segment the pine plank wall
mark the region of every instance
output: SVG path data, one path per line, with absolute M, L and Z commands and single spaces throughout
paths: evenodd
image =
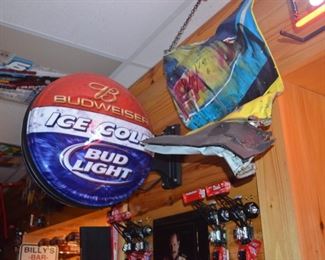
M 325 38 L 323 33 L 303 45 L 282 37 L 278 32 L 282 29 L 293 31 L 289 18 L 289 9 L 286 0 L 261 1 L 255 1 L 254 10 L 257 21 L 274 57 L 287 89 L 283 95 L 279 97 L 274 106 L 272 130 L 276 140 L 275 146 L 265 155 L 257 161 L 257 176 L 245 184 L 240 185 L 234 188 L 232 194 L 243 194 L 243 196 L 256 198 L 261 208 L 261 223 L 258 219 L 254 224 L 258 239 L 263 234 L 264 251 L 259 257 L 272 260 L 283 259 L 325 259 L 323 219 L 324 219 L 324 194 L 320 186 L 324 181 L 321 164 L 325 149 L 321 136 L 324 130 L 324 113 L 320 110 L 324 108 L 324 62 Z M 184 159 L 183 168 L 183 185 L 173 190 L 164 190 L 160 187 L 156 187 L 148 192 L 134 196 L 130 200 L 130 207 L 137 212 L 152 218 L 157 218 L 189 210 L 178 201 L 182 193 L 220 181 L 229 177 L 229 171 L 222 161 L 217 158 L 213 158 L 197 156 L 189 156 Z M 167 92 L 161 64 L 159 63 L 132 87 L 131 91 L 137 98 L 149 115 L 154 133 L 159 134 L 168 125 L 180 123 L 170 97 Z M 185 42 L 194 42 L 203 40 L 213 34 L 216 27 L 228 14 L 238 6 L 239 1 L 232 1 L 224 9 L 204 25 Z M 294 89 L 303 78 L 306 85 L 312 87 L 318 81 L 318 87 L 322 92 L 308 95 L 304 88 L 299 92 Z M 234 260 L 237 247 L 232 241 L 230 245 L 231 256 Z M 310 73 L 303 76 L 306 68 L 310 62 L 314 66 Z M 303 36 L 315 28 L 311 26 L 299 32 Z M 187 133 L 186 129 L 182 126 L 182 134 Z M 311 165 L 308 175 L 304 171 Z M 314 137 L 312 142 L 305 135 Z M 305 150 L 299 148 L 300 142 Z M 309 102 L 313 103 L 313 107 L 309 107 Z M 308 208 L 308 217 L 305 215 Z M 295 123 L 300 118 L 299 124 Z M 304 126 L 309 121 L 308 127 Z
M 261 207 L 261 216 L 253 221 L 257 239 L 263 240 L 263 248 L 258 259 L 281 260 L 311 259 L 316 260 L 325 259 L 324 225 L 325 207 L 325 189 L 321 187 L 325 182 L 322 164 L 325 158 L 325 139 L 323 135 L 325 127 L 325 37 L 324 33 L 302 44 L 282 37 L 279 32 L 282 28 L 292 32 L 292 26 L 290 20 L 287 0 L 257 0 L 253 8 L 259 26 L 271 50 L 285 84 L 285 91 L 275 102 L 273 112 L 273 122 L 271 128 L 276 141 L 272 149 L 257 160 L 257 175 L 243 183 L 235 183 L 230 196 L 241 194 L 245 198 L 254 199 Z M 128 200 L 130 209 L 138 218 L 147 221 L 191 210 L 190 206 L 184 206 L 180 199 L 182 193 L 227 179 L 232 175 L 223 160 L 217 157 L 185 156 L 182 163 L 183 185 L 173 190 L 164 190 L 159 184 L 146 193 L 137 193 Z M 149 116 L 154 134 L 160 134 L 166 126 L 179 123 L 181 127 L 181 134 L 188 132 L 181 123 L 167 91 L 161 63 L 160 62 L 130 88 Z M 225 8 L 211 19 L 185 41 L 189 43 L 203 40 L 213 34 L 218 24 L 238 6 L 239 1 L 231 1 Z M 74 225 L 87 223 L 87 216 L 35 232 L 25 237 L 25 241 L 35 242 L 38 237 L 58 235 L 61 227 L 66 231 Z M 96 226 L 105 224 L 104 210 L 89 215 L 89 221 Z M 237 245 L 232 239 L 229 244 L 231 259 L 236 259 Z M 306 27 L 298 33 L 303 36 L 316 28 L 317 24 Z M 151 173 L 145 184 L 150 184 L 157 178 L 157 174 Z

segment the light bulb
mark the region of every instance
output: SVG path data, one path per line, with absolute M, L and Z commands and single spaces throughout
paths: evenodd
M 321 5 L 324 1 L 325 0 L 309 0 L 310 5 L 314 6 L 318 6 Z

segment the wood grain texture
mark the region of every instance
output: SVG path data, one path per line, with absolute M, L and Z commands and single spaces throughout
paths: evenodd
M 291 85 L 286 84 L 288 88 L 275 104 L 272 128 L 276 141 L 275 146 L 257 161 L 257 173 L 256 177 L 233 189 L 233 192 L 247 196 L 253 195 L 260 205 L 261 209 L 261 219 L 255 220 L 256 235 L 264 240 L 264 249 L 258 259 L 278 260 L 325 259 L 321 253 L 324 249 L 324 206 L 324 189 L 320 188 L 324 181 L 324 175 L 320 172 L 322 161 L 325 157 L 321 135 L 324 131 L 324 110 L 320 116 L 319 104 L 323 104 L 323 100 L 318 94 L 324 95 L 323 85 L 313 84 L 317 82 L 313 72 L 307 64 L 315 63 L 317 68 L 323 66 L 323 62 L 318 59 L 324 52 L 325 33 L 321 34 L 303 44 L 286 39 L 279 35 L 281 28 L 293 32 L 289 16 L 289 8 L 286 0 L 257 0 L 253 8 L 259 26 L 271 50 L 280 72 Z M 228 167 L 222 159 L 214 157 L 192 156 L 184 156 L 183 161 L 183 186 L 173 190 L 163 190 L 159 185 L 144 193 L 139 192 L 130 198 L 129 203 L 131 210 L 141 218 L 148 218 L 153 219 L 175 214 L 189 210 L 188 206 L 185 207 L 179 199 L 182 193 L 226 179 L 231 175 Z M 136 97 L 148 114 L 154 134 L 160 134 L 167 125 L 180 123 L 182 135 L 189 131 L 181 124 L 171 99 L 167 90 L 161 61 L 132 86 L 130 90 Z M 239 4 L 237 0 L 231 2 L 185 41 L 186 43 L 201 41 L 212 35 L 220 22 L 230 14 Z M 298 33 L 303 36 L 316 28 L 308 26 Z M 158 177 L 154 173 L 147 179 L 146 184 L 151 183 Z M 231 240 L 231 255 L 235 260 L 236 248 Z M 304 68 L 298 72 L 300 76 L 296 81 L 296 75 L 291 73 L 302 67 Z M 312 253 L 308 254 L 308 246 L 312 249 Z M 308 172 L 311 179 L 306 178 Z M 322 73 L 320 79 L 325 79 Z M 298 116 L 303 114 L 303 120 Z M 315 137 L 315 128 L 318 132 Z M 67 228 L 65 223 L 62 228 Z
M 285 76 L 285 80 L 286 82 L 314 93 L 320 95 L 325 96 L 325 42 L 324 44 L 324 51 L 322 51 L 319 58 L 312 62 Z M 287 96 L 290 94 L 286 94 L 286 98 Z
M 273 112 L 272 133 L 276 140 L 275 145 L 262 158 L 257 161 L 257 171 L 256 176 L 257 180 L 258 194 L 260 203 L 264 246 L 266 259 L 306 259 L 301 257 L 299 244 L 295 210 L 293 206 L 292 186 L 287 167 L 286 151 L 284 144 L 280 114 L 278 103 L 275 102 Z
M 324 56 L 317 61 L 310 64 L 309 68 L 304 67 L 294 72 L 287 77 L 286 91 L 279 101 L 281 112 L 281 119 L 283 126 L 284 140 L 288 161 L 288 167 L 293 190 L 293 194 L 297 216 L 297 220 L 299 228 L 299 236 L 302 254 L 305 259 L 313 259 L 318 260 L 325 259 L 325 234 L 324 230 L 325 210 L 325 191 L 324 187 L 325 179 L 324 170 L 325 148 L 325 140 L 324 136 L 325 124 L 325 97 L 323 93 L 325 84 L 324 77 L 325 70 L 320 69 L 319 64 L 324 64 Z M 312 70 L 314 72 L 306 79 L 306 71 Z
M 154 220 L 157 219 L 193 210 L 191 206 L 183 204 L 182 200 L 177 200 L 168 205 L 164 206 L 147 212 L 143 214 L 138 215 L 136 219 L 140 219 L 144 222 L 148 223 L 152 225 Z M 245 185 L 242 185 L 237 187 L 233 187 L 229 195 L 231 197 L 242 195 L 244 203 L 248 201 L 254 201 L 258 202 L 258 197 L 256 183 L 255 178 L 249 182 Z M 234 223 L 226 223 L 226 228 L 228 240 L 228 247 L 230 255 L 230 259 L 236 259 L 237 257 L 238 244 L 233 238 L 233 231 L 235 227 Z M 257 218 L 252 221 L 254 226 L 255 238 L 261 240 L 263 239 L 262 235 L 261 222 L 261 218 Z M 262 246 L 258 259 L 264 259 L 264 250 Z M 132 208 L 130 209 L 134 212 L 137 210 Z
M 102 209 L 104 210 L 99 210 L 89 214 L 79 217 L 54 225 L 29 233 L 25 234 L 23 238 L 23 243 L 37 244 L 41 238 L 48 238 L 50 239 L 56 236 L 59 237 L 64 237 L 70 233 L 74 231 L 79 232 L 79 226 L 107 226 L 106 217 L 107 209 Z
M 266 259 L 311 259 L 302 257 L 300 252 L 296 219 L 296 213 L 293 206 L 292 186 L 286 163 L 286 153 L 282 130 L 283 126 L 280 121 L 280 112 L 276 104 L 274 114 L 273 126 L 272 128 L 277 139 L 276 144 L 271 150 L 258 161 L 257 181 L 262 217 L 263 235 Z M 286 75 L 300 67 L 316 60 L 319 54 L 324 51 L 325 34 L 322 34 L 303 44 L 284 38 L 279 33 L 282 28 L 293 33 L 287 1 L 283 0 L 264 1 L 258 0 L 253 8 L 260 28 L 267 42 L 282 75 Z M 196 159 L 184 158 L 183 171 L 183 185 L 171 191 L 163 191 L 159 186 L 146 193 L 133 196 L 130 200 L 130 205 L 135 208 L 139 214 L 156 212 L 158 207 L 164 207 L 157 211 L 169 214 L 174 214 L 178 212 L 179 208 L 168 208 L 168 204 L 176 203 L 182 193 L 229 177 L 229 171 L 222 160 L 214 158 L 205 158 L 197 156 Z M 154 133 L 159 134 L 168 125 L 180 122 L 170 97 L 166 89 L 166 84 L 162 69 L 162 63 L 158 63 L 152 70 L 143 77 L 131 88 L 131 92 L 137 97 L 149 115 L 153 128 Z M 185 41 L 185 43 L 200 41 L 212 35 L 218 24 L 238 6 L 239 1 L 233 1 Z M 305 29 L 297 33 L 302 36 L 312 31 L 313 27 L 306 27 Z M 246 184 L 242 186 L 249 192 L 252 187 Z M 187 132 L 182 124 L 182 135 Z
M 296 34 L 300 36 L 304 36 L 316 29 L 321 25 L 317 23 L 309 25 L 298 31 L 292 26 L 292 23 L 289 18 L 290 12 L 288 5 L 288 1 L 282 0 L 257 0 L 254 6 L 254 10 L 257 22 L 271 50 L 272 54 L 276 61 L 279 69 L 282 75 L 285 75 L 315 60 L 325 49 L 324 45 L 325 39 L 325 34 L 323 33 L 304 43 L 300 43 L 284 37 L 279 34 L 280 30 L 287 30 L 288 32 Z M 298 5 L 302 4 L 305 0 L 297 0 Z

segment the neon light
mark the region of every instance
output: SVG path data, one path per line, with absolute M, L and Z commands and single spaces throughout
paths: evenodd
M 318 6 L 321 5 L 324 1 L 325 0 L 309 0 L 310 5 L 314 6 Z
M 323 4 L 323 5 L 314 10 L 310 13 L 305 16 L 296 22 L 296 27 L 300 27 L 304 26 L 304 25 L 317 17 L 325 12 L 325 4 Z

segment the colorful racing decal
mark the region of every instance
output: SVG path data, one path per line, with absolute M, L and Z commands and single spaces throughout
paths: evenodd
M 26 117 L 23 142 L 25 149 L 27 163 L 32 171 L 32 175 L 40 183 L 49 190 L 51 195 L 70 205 L 93 207 L 100 207 L 111 206 L 128 198 L 144 181 L 151 167 L 151 154 L 145 151 L 141 144 L 142 140 L 152 137 L 147 117 L 133 96 L 124 88 L 117 83 L 103 76 L 82 73 L 70 75 L 57 80 L 44 89 L 37 98 L 33 101 Z
M 227 119 L 239 119 L 246 120 L 250 118 L 255 118 L 265 124 L 271 124 L 272 101 L 283 89 L 283 84 L 270 51 L 256 22 L 252 8 L 254 0 L 244 0 L 237 9 L 220 24 L 213 35 L 204 41 L 185 45 L 181 45 L 171 51 L 164 56 L 164 67 L 168 88 L 178 113 L 186 127 L 190 129 L 197 129 L 211 122 Z
M 18 56 L 12 53 L 6 51 L 0 50 L 0 98 L 6 99 L 18 102 L 29 104 L 38 93 L 46 86 L 60 77 L 65 75 L 34 63 L 33 61 Z

